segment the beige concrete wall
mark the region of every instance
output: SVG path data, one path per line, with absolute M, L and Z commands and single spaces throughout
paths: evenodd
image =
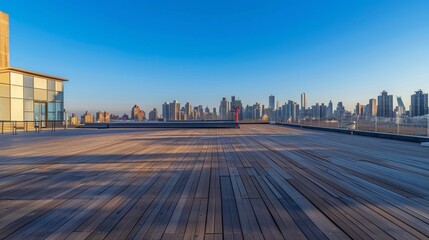
M 9 18 L 8 14 L 5 13 L 0 11 L 0 68 L 7 67 L 11 66 L 10 65 L 9 60 Z

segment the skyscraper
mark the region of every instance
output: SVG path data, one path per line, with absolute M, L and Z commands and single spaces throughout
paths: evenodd
M 307 108 L 307 104 L 306 93 L 302 93 L 301 96 L 301 107 L 302 109 L 306 109 Z
M 140 110 L 139 106 L 135 105 L 134 105 L 131 110 L 131 119 L 136 120 L 138 120 L 138 117 Z
M 165 121 L 170 120 L 170 103 L 166 102 L 162 105 L 162 112 L 163 120 Z
M 333 104 L 331 100 L 330 100 L 327 107 L 326 116 L 324 117 L 331 118 L 333 117 Z
M 385 91 L 383 91 L 379 97 L 378 95 L 378 97 L 377 116 L 382 117 L 393 117 L 393 95 L 387 95 L 389 94 Z
M 169 118 L 170 116 L 169 120 L 173 120 L 175 121 L 180 120 L 180 103 L 176 100 L 174 100 L 171 104 L 170 102 L 170 106 L 169 111 L 170 109 Z
M 156 108 L 153 108 L 153 110 L 149 112 L 149 120 L 154 121 L 156 121 L 158 118 L 158 112 Z
M 364 106 L 362 104 L 358 103 L 356 104 L 355 113 L 357 115 L 363 115 L 363 108 Z
M 411 116 L 422 116 L 428 114 L 428 93 L 424 94 L 422 90 L 417 90 L 411 97 Z
M 185 105 L 185 114 L 186 120 L 192 119 L 193 118 L 192 114 L 193 116 L 192 111 L 192 107 L 190 103 L 188 101 Z
M 271 110 L 275 110 L 275 97 L 274 95 L 270 95 L 269 98 L 269 107 Z
M 9 15 L 0 11 L 0 68 L 5 68 L 10 66 L 9 57 Z
M 228 100 L 224 97 L 220 103 L 219 110 L 220 121 L 221 120 L 226 120 L 228 119 L 229 111 L 229 107 Z
M 370 99 L 369 100 L 369 104 L 368 115 L 371 116 L 376 116 L 377 114 L 377 100 L 374 98 Z

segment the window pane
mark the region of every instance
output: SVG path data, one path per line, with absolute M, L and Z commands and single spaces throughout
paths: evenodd
M 33 112 L 24 112 L 24 120 L 27 121 L 34 121 L 34 116 Z
M 34 88 L 45 89 L 47 89 L 47 83 L 46 79 L 42 79 L 42 78 L 35 77 L 34 80 Z
M 59 112 L 63 112 L 63 104 L 61 103 L 56 103 L 56 111 Z
M 53 102 L 49 102 L 48 105 L 48 112 L 55 112 L 55 103 Z
M 63 82 L 61 81 L 56 81 L 55 86 L 56 84 L 55 90 L 58 91 L 63 91 Z
M 24 75 L 24 87 L 28 87 L 33 88 L 34 86 L 34 81 L 32 76 L 28 76 Z
M 48 101 L 55 101 L 55 92 L 53 91 L 48 91 Z
M 24 119 L 23 99 L 11 99 L 11 120 L 14 121 L 23 121 Z
M 14 98 L 21 98 L 22 100 L 23 96 L 23 88 L 24 87 L 20 86 L 11 85 L 11 97 Z
M 10 97 L 10 86 L 5 84 L 0 84 L 0 97 Z
M 31 88 L 24 87 L 24 99 L 33 99 L 34 97 L 34 90 L 35 89 Z
M 58 101 L 64 102 L 63 101 L 63 92 L 56 92 L 55 100 Z
M 34 89 L 34 99 L 36 100 L 47 101 L 47 90 L 38 89 Z
M 56 120 L 55 117 L 56 113 L 55 115 L 55 112 L 49 112 L 48 115 L 48 120 Z
M 31 111 L 32 113 L 33 109 L 33 101 L 31 100 L 25 100 L 24 103 L 24 111 Z
M 1 98 L 0 96 L 0 120 L 7 121 L 11 120 L 10 119 L 10 99 L 8 98 Z
M 55 86 L 56 88 L 55 84 L 55 80 L 48 80 L 48 90 L 56 91 L 55 90 Z
M 0 83 L 8 84 L 10 83 L 9 80 L 9 73 L 1 73 L 0 76 Z

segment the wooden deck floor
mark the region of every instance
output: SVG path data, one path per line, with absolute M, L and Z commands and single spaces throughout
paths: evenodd
M 0 137 L 0 239 L 132 239 L 364 239 L 429 239 L 429 149 L 413 143 L 296 129 L 266 125 L 242 125 L 240 129 L 207 129 L 79 130 L 37 134 L 33 133 Z

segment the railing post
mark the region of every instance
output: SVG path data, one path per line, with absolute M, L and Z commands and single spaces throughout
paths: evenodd
M 2 134 L 4 134 L 4 122 L 2 120 Z

